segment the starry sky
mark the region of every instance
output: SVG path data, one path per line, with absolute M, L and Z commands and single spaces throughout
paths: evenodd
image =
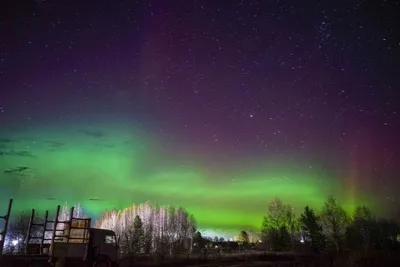
M 148 200 L 162 204 L 182 205 L 195 215 L 200 226 L 206 229 L 236 230 L 246 227 L 259 228 L 268 200 L 278 196 L 299 211 L 308 204 L 318 209 L 331 193 L 350 211 L 356 205 L 365 204 L 384 214 L 392 214 L 398 207 L 400 149 L 399 90 L 400 29 L 395 22 L 400 9 L 399 1 L 249 1 L 176 0 L 120 1 L 102 0 L 97 2 L 36 0 L 2 3 L 0 22 L 0 201 L 14 197 L 16 208 L 50 208 L 65 201 L 82 203 L 89 215 L 96 216 L 105 208 L 121 208 Z

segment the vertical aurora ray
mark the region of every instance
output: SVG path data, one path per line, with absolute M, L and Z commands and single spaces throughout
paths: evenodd
M 339 174 L 342 178 L 346 195 L 345 207 L 348 212 L 352 212 L 358 206 L 364 205 L 381 214 L 386 216 L 389 209 L 383 202 L 382 197 L 378 195 L 377 184 L 372 180 L 376 180 L 381 174 L 376 173 L 376 165 L 385 166 L 379 163 L 383 157 L 377 151 L 375 143 L 377 139 L 372 136 L 366 134 L 363 139 L 359 139 L 356 131 L 350 131 L 347 137 L 347 146 L 353 143 L 353 147 L 344 159 L 345 168 Z
M 358 165 L 356 160 L 352 159 L 349 160 L 348 170 L 346 174 L 345 173 L 346 179 L 346 190 L 348 198 L 348 206 L 349 204 L 351 208 L 356 206 L 355 200 L 357 192 L 357 177 L 359 177 Z

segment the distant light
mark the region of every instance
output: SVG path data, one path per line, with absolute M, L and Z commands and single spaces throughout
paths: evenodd
M 301 243 L 304 243 L 305 241 L 303 237 L 301 237 L 300 240 Z
M 18 244 L 18 240 L 13 240 L 12 242 L 13 246 L 16 246 Z

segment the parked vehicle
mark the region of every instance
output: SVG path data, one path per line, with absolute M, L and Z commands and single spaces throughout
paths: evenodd
M 54 220 L 49 220 L 48 211 L 46 211 L 43 224 L 35 222 L 35 210 L 32 209 L 27 235 L 24 246 L 24 253 L 20 255 L 10 254 L 3 253 L 6 240 L 6 236 L 9 224 L 13 201 L 14 200 L 10 199 L 6 215 L 0 217 L 5 221 L 3 230 L 0 229 L 0 266 L 9 267 L 38 266 L 51 266 L 62 267 L 66 266 L 117 267 L 118 246 L 115 232 L 110 230 L 91 228 L 91 218 L 73 218 L 74 208 L 70 209 L 70 216 L 68 220 L 64 221 L 59 221 L 60 206 L 57 206 L 56 214 Z M 41 228 L 40 236 L 36 236 L 31 233 L 34 228 Z

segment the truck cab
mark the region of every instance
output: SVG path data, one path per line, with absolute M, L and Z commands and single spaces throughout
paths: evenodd
M 63 232 L 68 234 L 61 235 L 67 238 L 55 239 L 50 248 L 50 256 L 53 262 L 57 262 L 59 260 L 71 262 L 71 261 L 82 260 L 93 263 L 93 266 L 97 266 L 95 263 L 103 263 L 99 266 L 112 266 L 117 262 L 118 256 L 118 247 L 114 231 L 104 229 L 88 228 L 76 228 L 72 229 L 65 229 Z
M 90 232 L 89 245 L 89 250 L 93 250 L 90 252 L 95 260 L 100 257 L 104 257 L 108 259 L 112 262 L 116 262 L 118 257 L 118 250 L 117 239 L 114 231 L 103 229 L 90 228 Z
M 90 266 L 115 266 L 118 259 L 118 246 L 116 240 L 116 236 L 114 232 L 110 230 L 91 228 L 89 229 L 77 229 L 69 230 L 70 234 L 68 240 L 55 240 L 50 247 L 50 254 L 51 262 L 57 263 L 58 262 L 67 262 L 68 264 L 72 264 L 75 262 L 82 261 L 89 263 Z M 60 266 L 65 266 L 62 263 Z

